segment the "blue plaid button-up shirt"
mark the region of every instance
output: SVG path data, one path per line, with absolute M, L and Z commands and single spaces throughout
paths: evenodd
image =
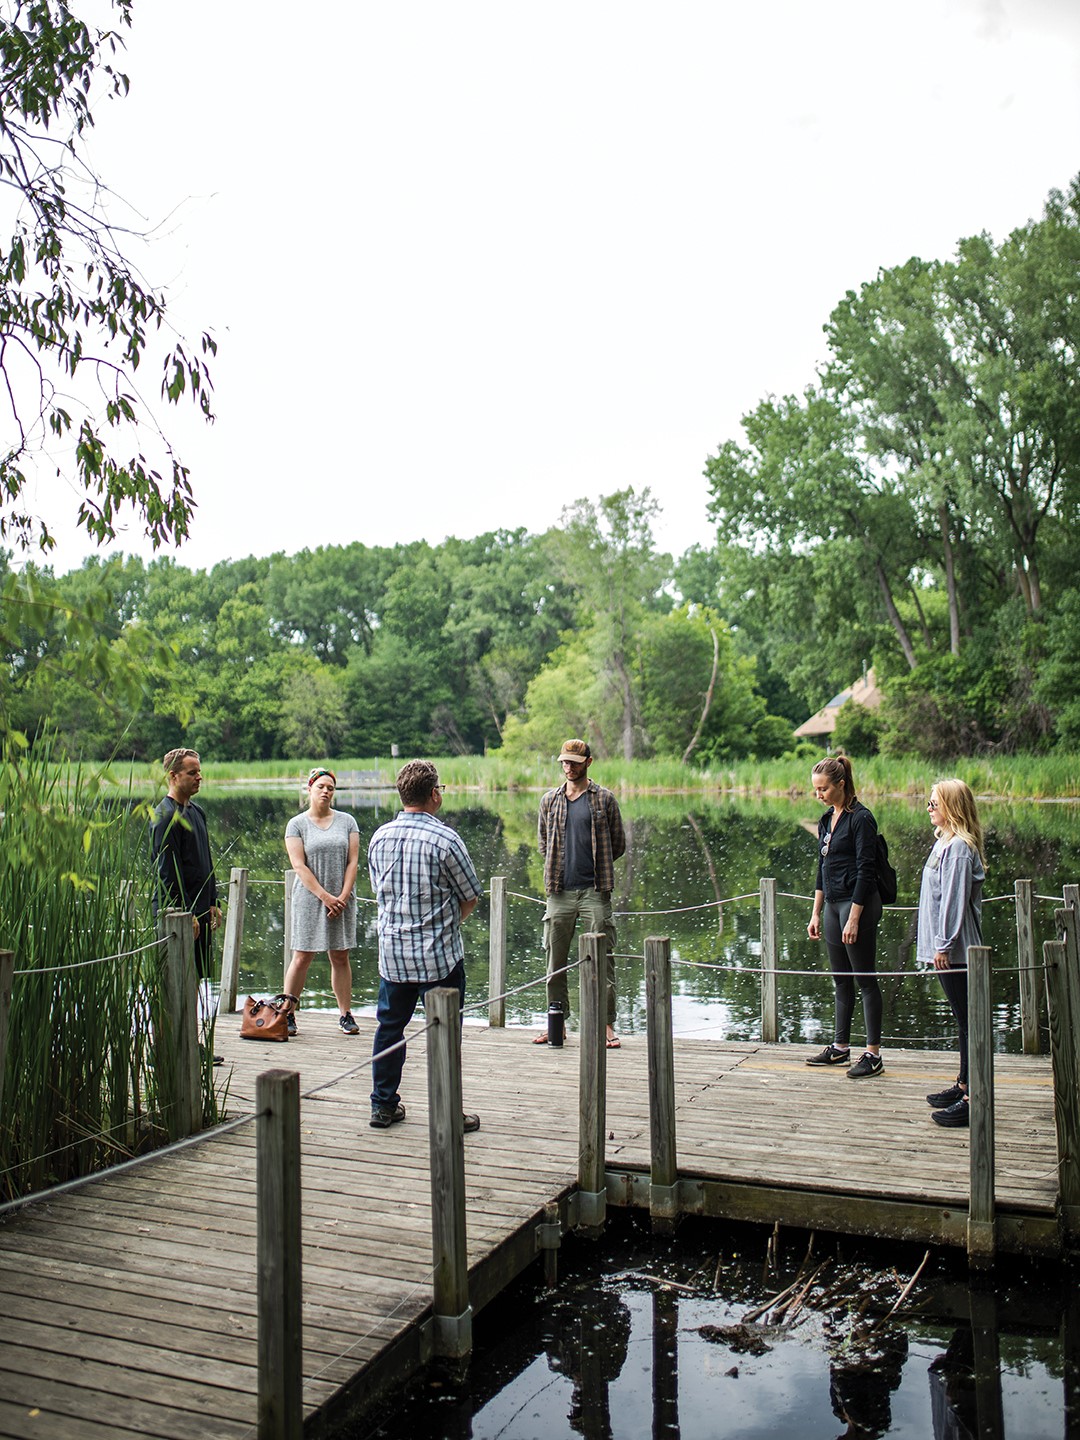
M 369 876 L 378 904 L 379 973 L 392 982 L 425 983 L 445 978 L 464 957 L 460 925 L 461 904 L 484 893 L 463 840 L 451 827 L 429 813 L 404 811 L 377 830 L 368 845 Z

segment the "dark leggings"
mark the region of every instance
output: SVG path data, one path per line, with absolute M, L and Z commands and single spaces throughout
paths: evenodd
M 823 934 L 827 948 L 835 986 L 835 1020 L 834 1043 L 839 1049 L 848 1047 L 855 1000 L 856 982 L 861 993 L 867 1045 L 881 1045 L 882 997 L 876 974 L 876 933 L 882 910 L 880 896 L 875 892 L 865 905 L 859 921 L 859 932 L 855 944 L 845 945 L 841 938 L 852 900 L 825 904 L 823 912 Z
M 968 1082 L 968 994 L 967 971 L 964 966 L 955 969 L 937 970 L 936 973 L 951 1007 L 958 1029 L 960 1063 L 958 1081 L 966 1090 Z

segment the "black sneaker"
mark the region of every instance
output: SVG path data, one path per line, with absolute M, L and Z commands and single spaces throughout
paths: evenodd
M 463 1113 L 463 1133 L 474 1133 L 480 1129 L 480 1117 L 475 1114 Z
M 848 1064 L 850 1057 L 850 1049 L 840 1049 L 829 1043 L 820 1053 L 806 1059 L 805 1064 L 813 1066 L 830 1066 L 844 1064 Z
M 287 1032 L 290 1038 L 297 1036 L 297 1028 L 294 1011 L 290 1010 L 287 1016 Z
M 406 1118 L 406 1111 L 403 1103 L 399 1102 L 394 1109 L 373 1105 L 371 1110 L 370 1127 L 384 1129 L 402 1121 Z
M 351 1011 L 347 1011 L 339 1017 L 339 1026 L 342 1032 L 347 1035 L 357 1035 L 359 1032 L 359 1027 L 352 1015 Z
M 942 1109 L 952 1106 L 964 1098 L 965 1092 L 957 1083 L 943 1090 L 927 1095 L 926 1100 L 929 1105 L 935 1109 Z
M 931 1119 L 939 1125 L 947 1127 L 965 1127 L 969 1126 L 970 1107 L 968 1101 L 963 1099 L 945 1108 L 935 1109 L 932 1113 Z
M 857 1063 L 847 1070 L 847 1076 L 854 1079 L 878 1076 L 883 1073 L 883 1062 L 880 1057 L 866 1051 Z

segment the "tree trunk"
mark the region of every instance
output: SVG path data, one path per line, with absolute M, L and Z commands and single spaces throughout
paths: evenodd
M 714 628 L 710 624 L 709 628 L 713 643 L 713 658 L 711 675 L 701 715 L 694 734 L 682 756 L 682 763 L 686 763 L 697 745 L 710 710 L 715 688 L 718 671 L 719 647 L 718 637 Z
M 938 516 L 943 552 L 947 590 L 950 631 L 950 649 L 952 654 L 958 656 L 960 652 L 960 625 L 953 549 L 949 533 L 947 507 L 943 502 L 938 508 Z
M 878 557 L 875 561 L 875 569 L 884 600 L 886 612 L 896 634 L 910 669 L 915 669 L 917 662 L 912 643 L 893 600 L 883 565 Z

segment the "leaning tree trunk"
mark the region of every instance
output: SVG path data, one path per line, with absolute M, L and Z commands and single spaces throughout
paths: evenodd
M 876 559 L 874 563 L 887 614 L 896 634 L 910 669 L 915 669 L 917 663 L 913 645 L 893 600 L 887 578 L 880 559 Z
M 712 671 L 700 718 L 694 734 L 682 756 L 682 763 L 686 763 L 697 745 L 710 710 L 715 688 L 718 671 L 719 649 L 718 637 L 715 628 L 710 625 L 709 629 L 713 642 L 713 652 Z

